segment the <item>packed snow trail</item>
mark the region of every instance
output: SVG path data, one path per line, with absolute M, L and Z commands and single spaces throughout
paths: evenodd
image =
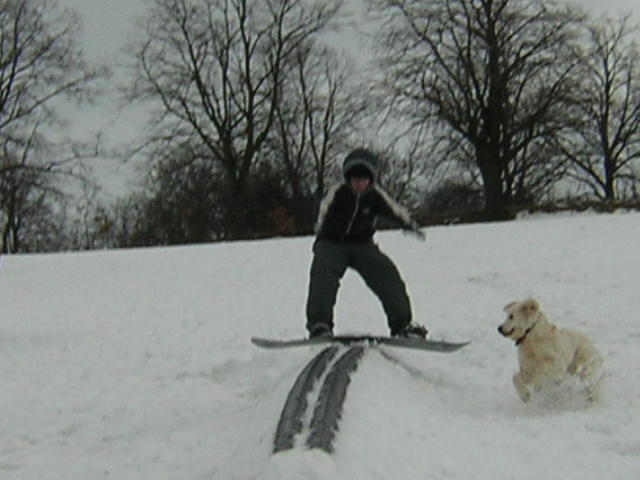
M 294 478 L 368 480 L 375 478 L 466 480 L 476 478 L 531 480 L 535 479 L 628 480 L 640 472 L 640 416 L 636 415 L 640 385 L 640 325 L 637 320 L 640 253 L 640 213 L 589 214 L 533 217 L 512 222 L 428 228 L 426 242 L 418 245 L 398 232 L 379 232 L 377 242 L 394 258 L 409 288 L 416 321 L 427 325 L 433 338 L 471 339 L 471 344 L 455 354 L 370 349 L 352 374 L 331 454 L 301 446 L 273 455 L 273 441 L 280 413 L 296 377 L 321 347 L 262 352 L 249 342 L 252 334 L 285 339 L 304 334 L 304 302 L 312 237 L 178 247 L 3 257 L 0 266 L 0 375 L 3 379 L 2 403 L 7 412 L 0 435 L 0 477 L 4 480 L 60 479 L 79 478 L 237 480 Z M 517 351 L 496 332 L 506 303 L 529 296 L 537 298 L 552 321 L 561 326 L 578 328 L 590 336 L 603 355 L 605 372 L 601 405 L 587 409 L 521 403 L 510 380 L 517 367 Z M 358 275 L 346 273 L 336 308 L 336 333 L 387 334 L 384 313 Z

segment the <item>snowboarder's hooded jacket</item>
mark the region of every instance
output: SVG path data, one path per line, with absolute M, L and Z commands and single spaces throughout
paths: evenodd
M 343 165 L 343 173 L 345 181 L 332 187 L 322 201 L 316 226 L 317 239 L 353 243 L 370 241 L 374 234 L 380 218 L 384 218 L 398 224 L 403 228 L 418 233 L 418 225 L 404 208 L 396 202 L 376 183 L 377 177 L 377 158 L 369 151 L 362 149 L 357 149 L 350 153 L 346 158 Z M 350 187 L 350 176 L 354 171 L 360 175 L 368 173 L 371 183 L 365 192 L 358 194 Z

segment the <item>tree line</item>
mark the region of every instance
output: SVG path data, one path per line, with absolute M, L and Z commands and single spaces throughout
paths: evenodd
M 109 71 L 86 63 L 77 37 L 78 17 L 52 0 L 0 0 L 0 242 L 2 253 L 192 243 L 312 233 L 317 207 L 329 183 L 339 178 L 342 155 L 355 146 L 368 146 L 383 159 L 382 184 L 399 200 L 409 205 L 425 224 L 438 215 L 461 216 L 487 221 L 509 219 L 520 207 L 576 201 L 606 204 L 638 200 L 640 157 L 640 87 L 638 33 L 629 16 L 595 19 L 571 4 L 546 0 L 363 0 L 367 18 L 349 18 L 344 1 L 331 0 L 153 0 L 127 50 L 131 67 L 121 87 L 122 99 L 152 107 L 148 133 L 132 147 L 144 161 L 146 176 L 138 187 L 109 205 L 99 200 L 85 165 L 100 151 L 99 138 L 78 146 L 55 133 L 65 126 L 55 106 L 62 97 L 82 101 L 99 96 Z M 353 21 L 371 26 L 365 67 L 330 41 L 338 30 L 353 29 Z

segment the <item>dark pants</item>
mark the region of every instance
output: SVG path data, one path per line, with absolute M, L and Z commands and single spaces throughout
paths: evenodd
M 314 255 L 310 271 L 310 278 L 306 309 L 307 327 L 309 331 L 318 323 L 324 323 L 333 329 L 333 311 L 340 282 L 348 266 L 355 269 L 362 277 L 367 285 L 377 296 L 381 302 L 387 317 L 387 322 L 392 334 L 398 331 L 411 322 L 411 307 L 404 283 L 394 263 L 383 253 L 373 241 L 362 243 L 342 243 L 319 239 L 313 247 Z

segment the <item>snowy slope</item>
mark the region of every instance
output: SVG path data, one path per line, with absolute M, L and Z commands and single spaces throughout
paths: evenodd
M 272 456 L 272 437 L 284 400 L 298 373 L 321 347 L 269 351 L 250 345 L 249 336 L 303 336 L 304 308 L 311 237 L 172 248 L 6 257 L 0 262 L 0 360 L 2 423 L 0 434 L 0 476 L 3 480 L 80 479 L 391 479 L 593 480 L 638 478 L 640 467 L 640 375 L 639 264 L 640 214 L 623 213 L 604 216 L 593 214 L 531 218 L 505 223 L 430 228 L 424 244 L 395 231 L 377 234 L 378 243 L 398 264 L 410 291 L 417 321 L 428 325 L 433 339 L 472 340 L 472 345 L 454 354 L 368 349 L 351 381 L 333 455 L 300 447 Z M 586 409 L 579 405 L 521 404 L 510 382 L 517 365 L 515 346 L 497 334 L 505 303 L 531 295 L 537 298 L 550 319 L 561 326 L 578 328 L 589 334 L 604 357 L 606 372 L 601 405 Z M 387 333 L 381 308 L 356 274 L 346 274 L 336 308 L 337 332 Z

